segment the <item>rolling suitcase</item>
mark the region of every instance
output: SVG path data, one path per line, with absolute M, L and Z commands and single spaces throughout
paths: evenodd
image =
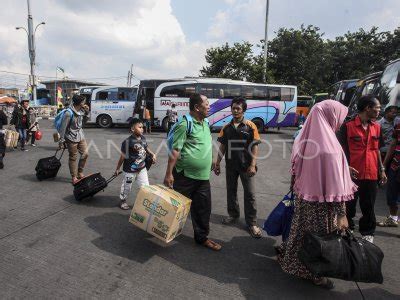
M 35 169 L 36 171 L 36 176 L 39 181 L 41 181 L 45 179 L 55 178 L 61 166 L 61 162 L 60 161 L 64 153 L 65 149 L 65 147 L 62 151 L 60 158 L 57 158 L 57 154 L 59 150 L 57 150 L 54 156 L 43 158 L 39 160 Z
M 111 181 L 115 179 L 120 173 L 112 176 L 107 180 L 99 173 L 94 173 L 83 178 L 74 184 L 74 196 L 77 201 L 81 201 L 85 198 L 92 197 L 99 192 L 105 189 Z
M 17 147 L 18 144 L 19 134 L 18 132 L 8 129 L 6 129 L 5 132 L 5 138 L 4 136 L 6 147 L 9 148 L 13 148 Z

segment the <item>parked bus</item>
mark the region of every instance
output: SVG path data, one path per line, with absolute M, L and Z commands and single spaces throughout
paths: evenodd
M 349 109 L 348 114 L 349 118 L 357 113 L 357 105 L 359 98 L 365 95 L 368 95 L 373 93 L 377 86 L 379 80 L 381 76 L 382 72 L 374 72 L 376 73 L 369 74 L 357 81 L 356 86 L 356 91 L 355 91 L 348 107 Z
M 175 103 L 179 116 L 189 112 L 189 99 L 190 95 L 196 92 L 207 96 L 210 102 L 210 108 L 208 119 L 212 127 L 218 129 L 231 121 L 232 117 L 230 108 L 231 100 L 235 97 L 242 97 L 247 99 L 248 108 L 245 114 L 246 118 L 253 121 L 262 132 L 265 127 L 284 127 L 295 126 L 297 101 L 297 86 L 258 84 L 248 82 L 225 79 L 201 78 L 185 78 L 172 81 L 158 82 L 154 85 L 154 98 L 147 97 L 145 101 L 141 99 L 137 105 L 138 109 L 146 101 L 146 107 L 152 110 L 154 118 L 154 125 L 167 129 L 167 121 L 166 112 L 170 108 L 172 103 Z M 144 92 L 140 87 L 148 85 L 145 81 L 140 83 L 139 90 L 140 97 L 143 98 L 150 94 Z
M 378 98 L 381 102 L 382 110 L 383 111 L 385 107 L 390 106 L 400 106 L 400 58 L 389 63 L 385 68 L 376 86 L 374 93 Z
M 371 74 L 366 76 L 359 82 L 359 86 L 355 95 L 353 98 L 349 107 L 349 118 L 357 113 L 357 103 L 361 96 L 369 94 L 375 95 L 380 101 L 381 105 L 381 115 L 383 115 L 384 109 L 388 106 L 396 106 L 400 107 L 400 58 L 389 63 L 385 68 L 383 72 L 379 72 Z
M 310 104 L 312 103 L 312 99 L 314 99 L 310 96 L 298 96 L 297 100 L 297 104 L 296 113 L 298 115 L 302 114 L 303 116 L 307 117 L 308 114 L 310 109 Z
M 356 86 L 358 79 L 351 79 L 349 80 L 343 80 L 336 83 L 332 85 L 329 89 L 329 94 L 331 98 L 338 101 L 344 105 L 347 106 L 349 105 L 352 97 L 356 89 Z
M 137 95 L 138 87 L 101 86 L 103 87 L 81 87 L 78 94 L 84 95 L 87 99 L 91 99 L 87 103 L 90 108 L 89 115 L 87 121 L 88 124 L 96 124 L 100 127 L 104 128 L 108 128 L 116 124 L 127 124 L 132 115 L 132 112 L 134 108 Z

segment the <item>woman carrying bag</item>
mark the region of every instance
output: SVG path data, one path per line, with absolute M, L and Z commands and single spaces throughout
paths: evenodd
M 351 179 L 349 168 L 345 155 L 340 144 L 337 139 L 335 134 L 343 123 L 348 111 L 347 107 L 334 100 L 325 100 L 315 105 L 311 111 L 299 135 L 294 142 L 291 160 L 292 164 L 292 187 L 295 194 L 295 207 L 289 236 L 287 240 L 279 249 L 278 260 L 283 270 L 288 273 L 312 281 L 315 285 L 331 290 L 334 286 L 332 281 L 325 277 L 318 277 L 312 274 L 299 259 L 298 254 L 303 244 L 304 237 L 307 232 L 328 233 L 338 229 L 343 230 L 348 227 L 346 215 L 345 202 L 353 199 L 357 188 Z

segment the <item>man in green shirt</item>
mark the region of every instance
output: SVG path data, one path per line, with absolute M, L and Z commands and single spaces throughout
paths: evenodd
M 208 123 L 205 119 L 207 116 L 209 108 L 209 100 L 203 95 L 197 94 L 193 94 L 190 98 L 189 106 L 190 110 L 190 114 L 187 118 L 183 118 L 173 129 L 172 148 L 169 154 L 168 164 L 165 176 L 164 183 L 167 186 L 174 189 L 192 200 L 191 209 L 191 216 L 194 232 L 195 242 L 218 252 L 222 246 L 208 238 L 211 209 L 211 193 L 209 180 L 212 167 L 212 138 Z

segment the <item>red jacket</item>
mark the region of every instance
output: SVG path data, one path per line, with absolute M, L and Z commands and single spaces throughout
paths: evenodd
M 339 133 L 338 134 L 338 138 L 345 152 L 349 165 L 358 171 L 357 180 L 378 180 L 379 159 L 379 149 L 383 144 L 383 138 L 381 134 L 381 129 L 379 124 L 373 121 L 369 122 L 367 130 L 364 129 L 359 116 L 356 116 L 343 124 Z

